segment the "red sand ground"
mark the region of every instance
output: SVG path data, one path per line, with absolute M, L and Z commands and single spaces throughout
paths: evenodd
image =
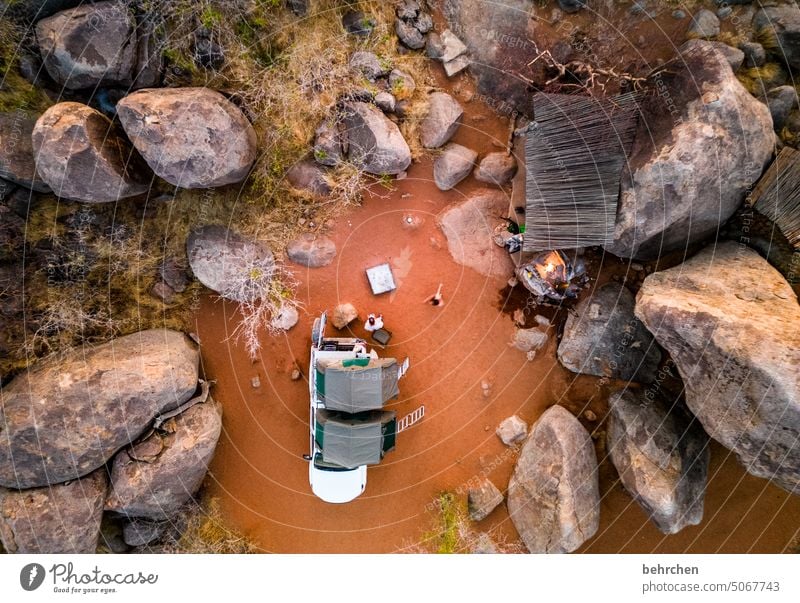
M 493 432 L 500 421 L 515 413 L 531 423 L 551 404 L 562 403 L 576 414 L 589 407 L 602 419 L 610 386 L 597 387 L 597 379 L 577 376 L 563 369 L 555 359 L 555 335 L 531 363 L 522 352 L 508 346 L 514 328 L 509 314 L 523 302 L 518 293 L 508 297 L 506 286 L 453 263 L 435 217 L 479 187 L 470 177 L 457 191 L 441 192 L 433 185 L 430 159 L 413 164 L 406 180 L 397 181 L 392 192 L 377 186 L 373 197 L 338 220 L 330 234 L 340 250 L 335 263 L 323 269 L 294 270 L 300 285 L 298 296 L 304 307 L 299 324 L 282 338 L 264 337 L 259 362 L 251 363 L 243 347 L 230 339 L 237 322 L 235 305 L 205 296 L 196 318 L 206 376 L 217 381 L 213 394 L 224 406 L 224 435 L 215 456 L 208 485 L 211 495 L 219 498 L 226 518 L 268 552 L 391 552 L 416 549 L 436 520 L 432 502 L 441 491 L 458 491 L 463 501 L 470 481 L 486 476 L 504 491 L 515 462 L 515 453 L 503 446 Z M 394 337 L 382 356 L 411 357 L 412 368 L 401 384 L 401 397 L 394 407 L 400 416 L 425 403 L 426 416 L 422 423 L 398 437 L 398 446 L 380 465 L 369 469 L 367 491 L 353 503 L 338 506 L 324 503 L 311 495 L 304 453 L 308 453 L 308 402 L 307 375 L 311 324 L 316 316 L 343 301 L 356 304 L 362 321 L 369 312 L 381 313 Z M 746 474 L 728 450 L 713 447 L 704 523 L 667 538 L 657 531 L 619 483 L 609 461 L 601 463 L 601 526 L 598 534 L 581 549 L 586 552 L 781 552 L 796 544 L 800 523 L 800 499 Z M 465 103 L 467 114 L 455 140 L 483 154 L 505 146 L 508 125 L 477 101 Z M 370 293 L 363 269 L 382 262 L 391 262 L 399 287 L 394 294 L 375 297 Z M 513 543 L 517 536 L 503 505 L 477 527 Z M 617 259 L 607 257 L 599 268 L 599 284 L 625 268 Z M 446 305 L 437 309 L 421 302 L 442 282 Z M 409 212 L 425 220 L 417 231 L 403 230 L 400 217 Z M 289 379 L 295 361 L 305 375 L 299 382 Z M 491 397 L 482 396 L 481 381 L 491 383 Z M 355 335 L 366 336 L 361 322 L 351 324 Z M 258 375 L 261 385 L 254 390 L 250 380 Z M 469 96 L 467 79 L 459 84 Z M 583 421 L 590 430 L 598 425 Z M 671 43 L 662 54 L 670 55 Z

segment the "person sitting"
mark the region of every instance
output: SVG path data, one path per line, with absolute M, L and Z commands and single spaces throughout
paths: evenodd
M 444 305 L 443 297 L 441 291 L 443 285 L 440 283 L 436 292 L 436 293 L 426 298 L 425 303 L 428 303 L 435 307 L 440 307 Z
M 376 314 L 369 314 L 364 326 L 365 330 L 372 332 L 376 331 L 383 328 L 383 321 L 382 314 L 379 314 L 376 318 Z

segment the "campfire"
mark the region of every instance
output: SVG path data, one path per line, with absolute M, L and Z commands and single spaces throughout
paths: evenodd
M 568 299 L 575 299 L 586 280 L 585 267 L 580 259 L 574 265 L 565 253 L 559 250 L 553 250 L 541 253 L 532 260 L 520 266 L 516 271 L 519 281 L 536 296 L 537 302 L 541 303 L 550 302 L 558 302 Z

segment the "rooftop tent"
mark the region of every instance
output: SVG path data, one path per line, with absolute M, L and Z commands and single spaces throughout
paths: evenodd
M 320 410 L 317 415 L 316 439 L 322 450 L 323 461 L 352 469 L 361 465 L 379 464 L 384 453 L 394 448 L 396 425 L 396 414 L 392 411 L 382 411 L 346 416 L 339 413 Z
M 318 360 L 317 365 L 317 390 L 327 409 L 351 413 L 382 409 L 385 402 L 399 395 L 397 361 L 393 358 L 364 358 L 360 359 L 332 360 Z

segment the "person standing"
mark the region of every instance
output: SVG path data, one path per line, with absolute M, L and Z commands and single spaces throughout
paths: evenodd
M 425 303 L 429 303 L 431 305 L 435 307 L 440 307 L 444 305 L 443 297 L 441 291 L 443 286 L 441 282 L 438 287 L 436 292 L 432 295 L 425 299 Z
M 376 315 L 372 313 L 369 314 L 364 326 L 365 330 L 372 332 L 376 331 L 383 328 L 383 321 L 382 314 Z

